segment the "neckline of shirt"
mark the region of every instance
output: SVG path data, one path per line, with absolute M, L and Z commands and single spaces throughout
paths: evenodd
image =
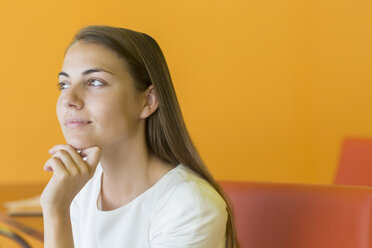
M 111 210 L 102 210 L 97 206 L 100 205 L 101 207 L 101 194 L 100 196 L 102 177 L 103 172 L 102 168 L 100 164 L 98 165 L 100 170 L 99 169 L 98 182 L 97 186 L 98 184 L 97 191 L 96 189 L 94 200 L 95 198 L 95 211 L 100 213 L 101 214 L 109 214 L 121 211 L 122 209 L 126 208 L 131 205 L 138 201 L 146 195 L 148 194 L 156 188 L 172 173 L 184 166 L 182 163 L 180 163 L 164 175 L 153 185 L 135 198 L 129 202 L 115 209 Z

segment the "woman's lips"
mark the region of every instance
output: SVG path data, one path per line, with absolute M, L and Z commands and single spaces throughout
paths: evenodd
M 70 128 L 73 128 L 85 126 L 91 123 L 76 122 L 69 122 L 71 123 L 67 123 L 66 126 Z
M 72 128 L 81 127 L 87 125 L 91 123 L 91 121 L 83 119 L 77 118 L 70 118 L 66 120 L 65 123 L 66 126 Z

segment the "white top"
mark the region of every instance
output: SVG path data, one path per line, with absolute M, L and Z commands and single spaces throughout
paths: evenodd
M 99 198 L 101 186 L 102 167 L 99 163 L 93 176 L 72 201 L 70 209 L 72 228 L 75 248 L 149 248 L 184 248 L 188 247 L 199 248 L 225 248 L 225 234 L 227 219 L 226 203 L 210 184 L 196 173 L 184 165 L 180 164 L 167 173 L 150 188 L 128 203 L 116 209 L 108 211 L 103 211 L 99 209 L 100 203 Z

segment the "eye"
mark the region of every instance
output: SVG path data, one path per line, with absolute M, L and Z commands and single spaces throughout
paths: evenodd
M 59 81 L 57 84 L 57 88 L 60 90 L 66 89 L 64 87 L 64 85 L 67 85 L 64 83 L 59 83 Z
M 100 86 L 100 85 L 104 85 L 104 83 L 99 80 L 95 79 L 90 79 L 89 81 L 88 79 L 88 83 L 89 85 L 92 81 L 93 83 L 93 85 Z M 98 82 L 101 84 L 99 85 L 98 83 L 98 85 L 95 83 L 93 82 Z
M 90 79 L 86 82 L 88 82 L 88 85 L 93 85 L 93 87 L 98 87 L 103 85 L 106 84 L 101 81 L 96 79 Z M 60 90 L 66 89 L 67 85 L 66 83 L 60 82 L 61 83 L 57 83 L 57 88 Z M 99 83 L 96 83 L 97 82 Z

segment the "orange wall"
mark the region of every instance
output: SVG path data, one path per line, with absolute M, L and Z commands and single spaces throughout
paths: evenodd
M 65 142 L 56 117 L 57 75 L 62 66 L 64 49 L 78 29 L 88 24 L 104 24 L 129 28 L 150 34 L 158 41 L 164 52 L 169 65 L 186 123 L 193 139 L 203 158 L 217 179 L 289 182 L 331 183 L 336 168 L 342 137 L 349 135 L 372 136 L 372 29 L 372 5 L 366 1 L 325 0 L 321 1 L 252 1 L 201 1 L 197 0 L 181 1 L 166 0 L 148 1 L 80 1 L 65 0 L 56 5 L 53 1 L 7 1 L 2 1 L 0 20 L 1 82 L 0 98 L 1 124 L 1 162 L 0 183 L 19 182 L 47 182 L 51 175 L 41 169 L 49 156 L 48 151 L 53 145 Z

